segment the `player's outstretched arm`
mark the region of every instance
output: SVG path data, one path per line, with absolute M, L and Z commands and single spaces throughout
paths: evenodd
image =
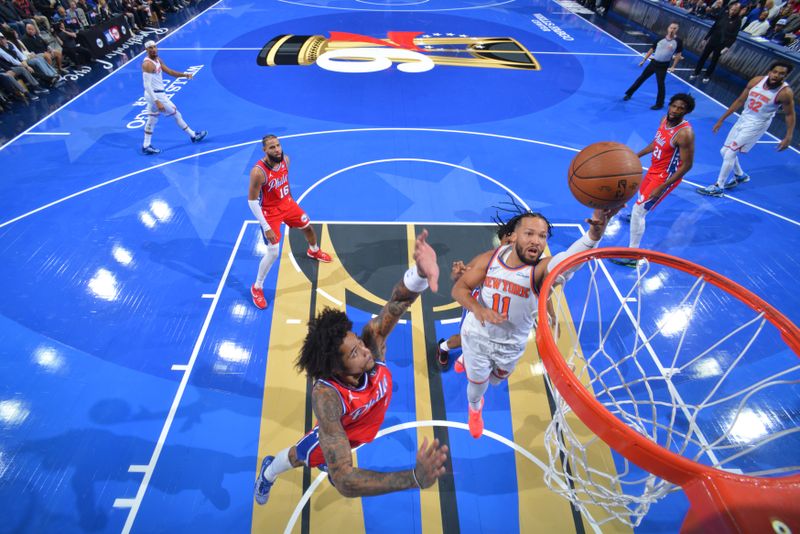
M 637 153 L 637 157 L 641 158 L 642 157 L 647 154 L 652 153 L 654 149 L 654 142 L 651 142 L 645 147 Z
M 711 130 L 715 133 L 718 132 L 725 120 L 732 114 L 743 106 L 748 96 L 751 89 L 761 81 L 762 77 L 753 77 L 742 92 L 737 98 L 723 114 L 714 125 Z
M 787 131 L 785 136 L 780 142 L 777 147 L 778 152 L 784 150 L 790 146 L 792 141 L 796 118 L 794 106 L 794 96 L 791 88 L 787 87 L 780 91 L 778 100 L 785 111 L 785 119 Z
M 319 422 L 319 440 L 329 473 L 337 490 L 345 497 L 358 497 L 376 495 L 418 487 L 423 489 L 432 486 L 445 471 L 444 464 L 447 457 L 448 449 L 446 445 L 440 446 L 437 439 L 429 446 L 426 437 L 417 453 L 416 466 L 412 469 L 393 472 L 379 472 L 353 467 L 350 445 L 341 423 L 342 411 L 341 401 L 337 393 L 331 388 L 322 384 L 317 384 L 312 391 L 312 405 Z
M 428 230 L 424 230 L 416 237 L 414 255 L 415 265 L 411 267 L 394 287 L 390 298 L 377 316 L 367 323 L 362 331 L 361 339 L 372 351 L 374 356 L 381 361 L 385 358 L 385 341 L 399 320 L 423 291 L 429 286 L 434 292 L 438 290 L 439 269 L 435 251 L 427 242 Z
M 168 67 L 161 61 L 162 70 L 169 75 L 178 78 L 184 77 L 192 80 L 193 76 L 191 73 L 181 72 L 176 71 Z

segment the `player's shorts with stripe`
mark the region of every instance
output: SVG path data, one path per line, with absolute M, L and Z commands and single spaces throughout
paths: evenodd
M 275 234 L 279 242 L 281 235 L 280 227 L 282 222 L 292 228 L 306 228 L 310 223 L 310 219 L 302 208 L 293 200 L 283 202 L 280 206 L 261 209 L 268 224 Z M 264 238 L 265 244 L 269 244 L 265 236 Z
M 309 467 L 317 467 L 324 471 L 327 471 L 326 461 L 319 443 L 319 428 L 315 426 L 312 430 L 297 442 L 296 447 L 297 458 Z M 364 442 L 349 440 L 351 449 L 364 444 Z
M 464 365 L 468 381 L 475 383 L 484 383 L 492 376 L 498 379 L 505 379 L 513 372 L 525 349 L 525 345 L 505 344 L 495 342 L 486 337 L 470 331 L 462 331 L 461 336 Z
M 648 172 L 645 176 L 640 186 L 637 196 L 636 204 L 643 205 L 644 209 L 648 211 L 652 210 L 678 186 L 682 180 L 676 181 L 667 188 L 656 198 L 649 201 L 647 200 L 654 190 L 665 183 L 670 178 L 671 174 L 665 172 L 661 173 L 653 172 Z
M 146 96 L 147 108 L 148 113 L 152 115 L 158 115 L 162 113 L 166 116 L 174 115 L 178 108 L 167 98 L 163 92 L 156 92 L 156 99 L 154 100 Z M 160 111 L 156 105 L 156 101 L 160 102 L 164 107 L 164 111 Z
M 724 146 L 735 152 L 748 153 L 765 133 L 769 127 L 769 123 L 764 124 L 756 123 L 743 123 L 737 120 L 727 137 Z

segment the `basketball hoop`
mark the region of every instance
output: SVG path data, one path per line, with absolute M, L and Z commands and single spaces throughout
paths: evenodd
M 537 328 L 536 341 L 555 402 L 554 417 L 545 434 L 550 464 L 544 476 L 550 488 L 569 499 L 595 527 L 616 519 L 632 527 L 639 525 L 653 503 L 682 487 L 691 504 L 681 532 L 800 533 L 800 330 L 773 307 L 743 287 L 697 264 L 665 254 L 641 249 L 600 248 L 570 256 L 548 273 L 540 293 L 538 315 L 546 317 L 548 299 L 553 301 L 556 317 L 551 327 Z M 602 259 L 625 258 L 640 260 L 635 270 L 614 267 L 616 284 Z M 554 283 L 568 270 L 584 264 L 565 287 L 554 289 Z M 777 398 L 782 400 L 783 418 L 767 418 Z

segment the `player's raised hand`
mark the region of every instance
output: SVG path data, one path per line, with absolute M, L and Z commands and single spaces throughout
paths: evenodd
M 427 279 L 430 289 L 435 292 L 438 291 L 438 285 L 439 269 L 435 251 L 426 241 L 428 234 L 428 230 L 423 230 L 416 238 L 414 253 L 414 258 L 419 275 Z
M 427 437 L 425 437 L 422 444 L 417 452 L 416 465 L 414 469 L 414 475 L 421 488 L 427 488 L 433 485 L 439 477 L 445 473 L 445 469 L 444 464 L 447 459 L 448 448 L 447 445 L 440 445 L 437 438 L 429 446 Z
M 455 281 L 459 279 L 463 274 L 466 270 L 465 264 L 460 260 L 453 262 L 451 270 L 451 275 L 450 273 L 451 280 Z

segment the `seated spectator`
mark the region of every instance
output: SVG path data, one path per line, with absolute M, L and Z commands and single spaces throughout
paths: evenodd
M 85 0 L 77 0 L 76 5 L 77 8 L 83 11 L 87 19 L 89 26 L 93 26 L 99 22 L 99 16 L 97 12 L 95 4 L 90 4 Z
M 24 28 L 25 22 L 19 13 L 11 0 L 0 0 L 0 21 L 10 27 L 20 32 L 24 32 Z
M 149 8 L 139 3 L 135 0 L 119 0 L 126 12 L 132 13 L 136 21 L 137 28 L 143 29 L 148 26 L 150 14 Z
M 0 32 L 0 50 L 12 59 L 25 63 L 34 69 L 34 73 L 37 77 L 48 85 L 55 86 L 59 81 L 59 75 L 47 61 L 43 56 L 40 56 L 28 51 L 19 38 L 15 30 L 11 29 L 6 32 Z
M 56 36 L 61 41 L 63 54 L 69 58 L 71 62 L 77 65 L 86 65 L 91 63 L 93 58 L 91 52 L 80 45 L 77 41 L 77 33 L 71 31 L 67 29 L 63 21 L 56 24 Z
M 765 33 L 764 37 L 770 40 L 770 42 L 781 45 L 784 45 L 788 43 L 785 30 L 787 19 L 783 18 L 777 21 L 774 28 Z
M 39 28 L 50 29 L 50 25 L 47 17 L 37 13 L 35 8 L 30 0 L 13 0 L 13 3 L 18 12 L 22 17 L 25 22 L 33 21 Z
M 50 47 L 44 39 L 34 24 L 30 23 L 26 25 L 26 34 L 22 39 L 23 44 L 31 52 L 41 56 L 52 66 L 55 60 L 57 72 L 61 73 L 65 72 L 62 65 L 62 60 L 63 56 L 61 51 Z
M 45 16 L 50 20 L 56 12 L 56 8 L 59 4 L 57 0 L 33 0 L 33 4 L 38 12 Z
M 123 15 L 133 35 L 142 30 L 139 26 L 134 13 L 128 10 L 121 0 L 109 0 L 106 4 L 106 0 L 102 0 L 102 3 L 107 5 L 113 16 Z
M 50 93 L 48 89 L 42 87 L 33 75 L 35 70 L 24 61 L 20 61 L 13 57 L 9 56 L 5 49 L 5 45 L 8 44 L 7 40 L 4 36 L 0 35 L 0 71 L 11 77 L 14 81 L 19 80 L 23 81 L 28 90 L 36 94 L 45 94 Z M 36 100 L 37 98 L 30 97 L 31 100 Z M 24 94 L 28 91 L 21 91 Z
M 80 31 L 82 27 L 76 15 L 72 15 L 67 12 L 64 7 L 59 5 L 57 8 L 57 12 L 53 19 L 54 22 L 64 22 L 65 27 L 71 31 L 75 32 Z
M 105 0 L 98 0 L 96 11 L 97 16 L 99 21 L 105 22 L 115 17 L 110 8 Z
M 90 24 L 85 12 L 80 8 L 74 0 L 69 1 L 69 7 L 66 11 L 67 15 L 77 20 L 79 24 L 81 29 L 88 27 Z
M 763 10 L 762 10 L 759 16 L 758 20 L 755 20 L 745 27 L 744 32 L 754 37 L 758 37 L 762 36 L 766 34 L 770 27 L 770 23 L 768 19 L 768 12 Z

